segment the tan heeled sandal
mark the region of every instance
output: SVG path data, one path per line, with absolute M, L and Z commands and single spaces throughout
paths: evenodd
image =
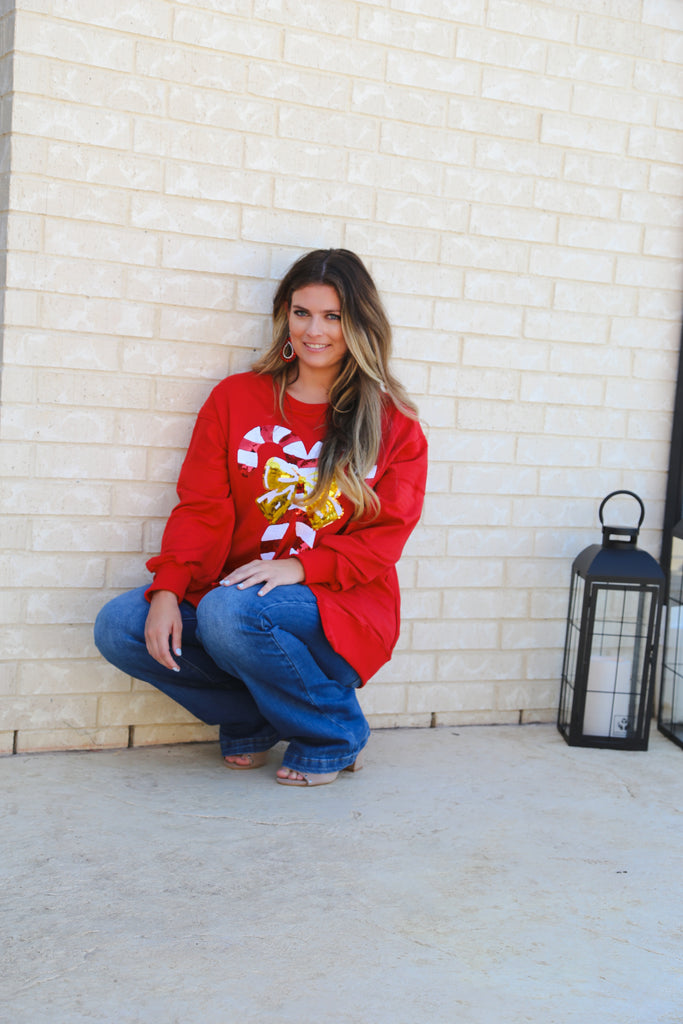
M 332 783 L 338 776 L 342 772 L 355 772 L 361 770 L 363 763 L 362 752 L 352 764 L 338 771 L 316 774 L 304 772 L 299 772 L 295 769 L 288 769 L 296 772 L 303 777 L 297 779 L 287 778 L 283 778 L 276 775 L 276 780 L 279 784 L 284 785 L 301 787 L 318 786 Z
M 239 754 L 225 755 L 224 760 L 226 767 L 233 770 L 249 770 L 263 767 L 267 763 L 268 751 L 262 751 L 248 752 Z M 232 757 L 249 758 L 248 764 L 240 764 L 228 761 L 228 757 Z

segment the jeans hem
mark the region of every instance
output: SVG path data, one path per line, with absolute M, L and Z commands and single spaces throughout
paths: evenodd
M 244 754 L 262 752 L 272 749 L 279 741 L 279 736 L 271 741 L 257 743 L 253 741 L 245 740 L 220 741 L 221 754 L 224 756 L 235 756 L 240 754 Z
M 292 754 L 286 751 L 281 766 L 302 773 L 320 774 L 337 771 L 341 771 L 353 763 L 367 744 L 370 733 L 354 752 L 332 757 L 315 758 Z

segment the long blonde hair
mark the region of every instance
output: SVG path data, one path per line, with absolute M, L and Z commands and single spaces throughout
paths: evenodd
M 254 372 L 271 374 L 278 390 L 280 408 L 284 415 L 284 398 L 287 387 L 297 377 L 296 363 L 287 364 L 280 356 L 289 332 L 288 319 L 293 292 L 312 284 L 332 285 L 340 300 L 342 332 L 348 351 L 339 373 L 330 390 L 326 434 L 319 457 L 317 486 L 307 499 L 311 506 L 323 500 L 337 488 L 354 505 L 354 519 L 366 512 L 377 514 L 380 502 L 365 480 L 377 462 L 382 436 L 383 411 L 389 401 L 410 418 L 417 418 L 417 410 L 403 387 L 390 371 L 388 365 L 391 349 L 391 328 L 374 282 L 359 257 L 347 249 L 314 250 L 296 261 L 283 278 L 273 298 L 273 340 L 269 349 L 253 366 Z

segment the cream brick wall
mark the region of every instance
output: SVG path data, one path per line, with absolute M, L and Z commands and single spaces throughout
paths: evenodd
M 606 492 L 624 487 L 642 494 L 647 511 L 641 546 L 658 555 L 681 308 L 683 51 L 683 4 L 678 0 L 189 0 L 21 0 L 0 4 L 0 191 L 6 276 L 2 390 L 0 751 L 107 746 L 203 739 L 215 735 L 150 688 L 122 676 L 97 657 L 91 638 L 92 619 L 106 598 L 145 579 L 144 560 L 156 550 L 195 413 L 216 380 L 248 366 L 269 335 L 268 310 L 275 282 L 292 259 L 309 247 L 347 245 L 367 259 L 393 319 L 398 372 L 419 403 L 431 441 L 430 484 L 424 515 L 401 564 L 405 623 L 396 655 L 361 695 L 375 726 L 552 720 L 555 715 L 571 559 L 598 536 L 597 507 Z

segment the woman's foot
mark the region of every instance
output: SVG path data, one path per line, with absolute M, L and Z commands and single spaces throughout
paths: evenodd
M 283 766 L 276 772 L 276 781 L 282 785 L 297 786 L 316 786 L 328 784 L 334 781 L 340 773 L 339 771 L 317 774 L 302 772 Z M 340 771 L 358 772 L 362 767 L 362 755 L 359 755 L 353 763 Z
M 263 767 L 267 762 L 268 751 L 258 751 L 254 752 L 244 753 L 224 756 L 224 760 L 227 767 L 234 770 L 248 770 Z

